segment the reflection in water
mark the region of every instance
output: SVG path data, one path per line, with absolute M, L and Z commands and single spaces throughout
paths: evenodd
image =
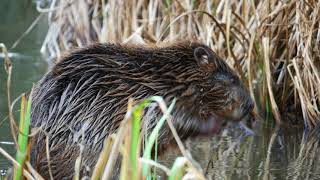
M 288 169 L 288 174 L 287 179 L 320 179 L 319 152 L 319 137 L 313 135 L 306 138 L 303 139 L 305 139 L 301 145 L 300 150 L 299 148 L 298 156 L 293 162 L 289 164 Z
M 307 138 L 301 133 L 301 129 L 293 129 L 287 132 L 272 130 L 265 128 L 261 128 L 254 136 L 241 138 L 242 134 L 238 131 L 231 128 L 223 131 L 220 136 L 209 138 L 194 138 L 187 141 L 186 145 L 192 154 L 194 159 L 199 162 L 204 172 L 209 179 L 224 179 L 228 180 L 249 179 L 261 179 L 265 180 L 274 179 L 320 179 L 320 163 L 318 155 L 319 153 L 318 138 L 314 136 Z M 172 158 L 179 154 L 177 149 L 174 151 L 171 150 L 167 152 L 159 160 L 167 166 L 172 166 Z

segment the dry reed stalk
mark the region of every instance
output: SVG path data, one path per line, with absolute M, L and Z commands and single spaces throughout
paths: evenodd
M 19 167 L 20 165 L 15 159 L 8 154 L 5 150 L 0 147 L 0 154 L 1 154 L 11 162 L 15 167 Z M 23 175 L 29 180 L 34 180 L 34 178 L 28 171 L 23 168 Z
M 110 155 L 111 150 L 114 140 L 115 139 L 113 135 L 108 137 L 104 140 L 104 145 L 97 162 L 94 169 L 93 170 L 91 178 L 91 180 L 98 180 L 100 178 L 103 171 L 103 166 L 104 168 L 109 158 L 109 153 Z
M 44 180 L 44 179 L 32 166 L 28 160 L 26 163 L 25 161 L 25 164 L 28 169 L 29 172 L 30 170 L 30 173 L 34 176 L 36 180 Z
M 274 114 L 277 125 L 280 125 L 281 123 L 281 118 L 279 112 L 278 107 L 275 100 L 272 88 L 271 76 L 272 76 L 270 69 L 270 62 L 269 55 L 270 51 L 269 46 L 269 39 L 267 38 L 263 38 L 262 41 L 263 48 L 264 54 L 264 59 L 265 73 L 267 84 L 268 91 L 269 95 L 269 98 L 271 105 L 273 113 Z
M 12 103 L 11 98 L 11 86 L 12 68 L 12 63 L 10 59 L 9 58 L 7 49 L 5 45 L 1 43 L 0 44 L 0 48 L 1 48 L 4 55 L 4 61 L 5 69 L 7 73 L 6 91 L 7 95 L 7 105 L 9 112 L 9 121 L 11 132 L 13 139 L 14 145 L 15 143 L 16 148 L 18 148 L 17 141 L 17 135 L 16 130 L 18 129 L 16 123 L 15 125 L 15 121 L 13 113 L 13 107 L 14 103 Z

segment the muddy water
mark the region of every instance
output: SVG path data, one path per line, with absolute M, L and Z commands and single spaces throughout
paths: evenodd
M 255 135 L 246 137 L 242 134 L 242 130 L 231 128 L 212 138 L 195 138 L 187 141 L 186 146 L 190 151 L 194 158 L 199 164 L 208 178 L 217 179 L 291 179 L 320 179 L 320 167 L 318 143 L 314 139 L 308 140 L 304 140 L 304 136 L 301 129 L 285 129 L 286 131 L 278 133 L 274 133 L 272 129 L 262 125 L 256 129 Z M 1 0 L 0 5 L 0 42 L 4 43 L 8 46 L 13 64 L 12 93 L 13 98 L 18 97 L 21 93 L 29 91 L 33 83 L 37 81 L 47 70 L 47 64 L 44 57 L 39 53 L 39 50 L 47 29 L 45 18 L 43 18 L 31 33 L 23 39 L 19 45 L 14 49 L 10 49 L 15 40 L 23 33 L 38 15 L 34 7 L 33 1 L 7 0 Z M 7 115 L 8 112 L 5 92 L 6 75 L 3 65 L 3 58 L 0 54 L 0 146 L 14 156 L 14 149 L 8 124 Z M 161 161 L 164 165 L 171 166 L 173 159 L 179 154 L 177 150 L 170 150 Z M 0 154 L 0 179 L 2 174 L 4 174 L 10 165 L 8 161 Z

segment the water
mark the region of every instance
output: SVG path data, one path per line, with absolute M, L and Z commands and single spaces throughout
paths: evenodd
M 39 51 L 47 29 L 47 25 L 45 17 L 40 20 L 38 25 L 25 37 L 17 47 L 12 49 L 10 48 L 13 44 L 29 26 L 38 15 L 35 8 L 35 4 L 29 0 L 22 1 L 20 0 L 0 0 L 0 43 L 4 43 L 7 47 L 13 64 L 12 87 L 11 86 L 12 99 L 17 98 L 22 93 L 29 92 L 33 84 L 40 79 L 43 74 L 47 71 L 47 63 L 41 55 Z M 10 130 L 7 117 L 8 113 L 6 90 L 6 82 L 7 76 L 3 65 L 4 63 L 3 58 L 4 54 L 0 53 L 0 129 L 0 147 L 3 148 L 12 155 L 14 155 L 14 149 L 12 142 Z M 2 175 L 9 166 L 9 162 L 0 154 L 0 180 Z M 19 109 L 19 104 L 17 104 L 15 110 L 15 114 L 18 114 L 17 109 Z
M 265 180 L 274 179 L 308 179 L 313 180 L 320 179 L 320 163 L 318 154 L 320 153 L 318 139 L 313 137 L 307 139 L 300 129 L 292 129 L 278 132 L 266 127 L 256 128 L 257 133 L 253 136 L 241 138 L 240 131 L 229 132 L 232 130 L 227 129 L 218 136 L 208 138 L 204 137 L 192 138 L 186 142 L 186 146 L 193 156 L 193 157 L 201 166 L 208 178 L 217 179 L 226 179 L 230 180 L 247 179 L 261 179 Z M 179 155 L 178 149 L 171 149 L 159 160 L 164 164 L 170 167 L 174 158 Z
M 186 146 L 202 167 L 207 176 L 213 179 L 310 179 L 320 179 L 320 167 L 318 143 L 313 139 L 304 141 L 301 129 L 286 129 L 286 131 L 276 135 L 271 128 L 262 127 L 257 130 L 254 136 L 243 138 L 239 138 L 240 131 L 224 131 L 221 135 L 210 138 L 198 137 L 187 141 Z M 35 5 L 31 1 L 11 0 L 1 0 L 0 5 L 0 42 L 5 43 L 9 49 L 13 66 L 12 89 L 12 97 L 15 98 L 24 92 L 28 92 L 32 86 L 47 70 L 47 64 L 44 57 L 39 53 L 39 50 L 47 29 L 45 16 L 30 34 L 24 38 L 16 48 L 10 49 L 15 40 L 23 33 L 38 15 L 35 9 Z M 0 72 L 0 146 L 13 155 L 15 151 L 13 146 L 7 119 L 7 108 L 5 84 L 6 82 L 6 74 L 3 67 L 3 58 L 0 53 L 0 61 L 1 65 Z M 166 165 L 171 166 L 173 160 L 179 154 L 177 149 L 168 151 L 160 161 Z M 0 178 L 11 164 L 0 154 Z

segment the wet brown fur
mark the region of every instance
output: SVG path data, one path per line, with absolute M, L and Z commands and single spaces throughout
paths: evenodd
M 247 91 L 243 86 L 238 77 L 227 64 L 206 46 L 196 42 L 184 41 L 162 48 L 112 44 L 96 44 L 73 52 L 61 59 L 43 78 L 34 89 L 32 107 L 32 128 L 41 128 L 44 133 L 39 133 L 34 140 L 31 158 L 31 162 L 44 177 L 49 178 L 48 165 L 45 150 L 45 132 L 49 136 L 50 159 L 52 172 L 55 179 L 60 179 L 64 177 L 68 179 L 73 177 L 75 159 L 79 156 L 79 144 L 83 144 L 83 173 L 86 168 L 93 168 L 103 144 L 105 137 L 117 130 L 126 113 L 127 103 L 130 97 L 138 100 L 155 95 L 162 96 L 168 104 L 173 98 L 177 98 L 177 103 L 173 112 L 174 124 L 181 138 L 185 138 L 200 134 L 208 119 L 214 113 L 228 120 L 239 120 L 252 110 L 252 101 Z M 171 143 L 173 139 L 168 127 L 164 127 L 161 131 L 159 138 L 159 146 L 163 147 Z M 147 129 L 152 129 L 161 113 L 155 109 L 148 118 L 143 119 Z

